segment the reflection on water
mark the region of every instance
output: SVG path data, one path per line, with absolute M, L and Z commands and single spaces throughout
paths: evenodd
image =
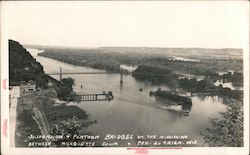
M 92 120 L 97 120 L 97 123 L 81 131 L 83 133 L 89 132 L 103 136 L 109 133 L 114 134 L 129 134 L 140 135 L 145 134 L 168 135 L 187 135 L 192 139 L 198 140 L 201 146 L 203 142 L 203 138 L 200 134 L 200 132 L 210 125 L 209 118 L 219 117 L 219 112 L 225 111 L 225 106 L 222 99 L 218 97 L 213 97 L 211 96 L 202 98 L 200 97 L 191 97 L 192 101 L 192 106 L 184 108 L 190 111 L 187 117 L 170 110 L 167 110 L 159 106 L 162 103 L 153 97 L 148 96 L 151 90 L 155 91 L 160 87 L 163 89 L 169 89 L 165 86 L 153 86 L 143 82 L 136 81 L 132 76 L 128 75 L 123 77 L 123 85 L 120 85 L 120 74 L 104 74 L 96 75 L 86 74 L 84 75 L 66 75 L 74 79 L 75 81 L 74 91 L 84 93 L 96 93 L 104 91 L 112 91 L 115 99 L 111 101 L 89 102 L 81 102 L 78 106 L 86 111 Z M 43 66 L 46 73 L 59 72 L 59 67 L 66 71 L 96 71 L 96 69 L 85 67 L 80 67 L 60 62 L 52 59 L 36 56 L 35 57 Z M 55 74 L 54 78 L 59 79 Z M 81 89 L 81 85 L 83 85 L 83 89 Z M 142 91 L 138 90 L 142 87 Z

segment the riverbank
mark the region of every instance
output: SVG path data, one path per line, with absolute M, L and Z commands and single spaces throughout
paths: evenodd
M 40 135 L 47 136 L 47 135 L 63 133 L 66 134 L 65 131 L 69 130 L 67 126 L 62 126 L 62 124 L 69 122 L 73 119 L 75 120 L 75 123 L 79 125 L 79 128 L 75 131 L 76 133 L 83 127 L 90 125 L 93 122 L 88 120 L 88 116 L 85 111 L 74 105 L 68 105 L 64 102 L 59 102 L 61 103 L 56 102 L 57 98 L 54 87 L 46 89 L 37 92 L 33 92 L 22 94 L 19 100 L 17 108 L 18 110 L 17 116 L 16 139 L 16 147 L 40 147 L 33 143 L 43 143 L 48 142 L 51 144 L 48 146 L 55 146 L 60 145 L 54 141 L 51 142 L 47 139 L 30 140 L 28 137 L 31 135 Z M 44 145 L 39 146 L 44 148 Z

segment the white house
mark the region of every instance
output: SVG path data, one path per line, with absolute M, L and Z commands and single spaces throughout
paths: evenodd
M 36 83 L 33 81 L 31 80 L 26 83 L 27 82 L 21 82 L 21 91 L 24 92 L 36 91 Z

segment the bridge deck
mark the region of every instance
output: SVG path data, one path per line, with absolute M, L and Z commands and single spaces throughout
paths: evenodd
M 68 74 L 66 75 L 71 74 L 120 74 L 117 72 L 64 72 L 62 73 L 46 73 L 49 75 L 60 75 L 63 74 L 65 75 Z
M 112 92 L 108 92 L 110 93 L 96 94 L 83 94 L 73 95 L 68 98 L 68 101 L 108 101 L 113 100 L 113 97 Z

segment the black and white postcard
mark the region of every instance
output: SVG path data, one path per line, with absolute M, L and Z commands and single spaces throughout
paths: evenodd
M 1 1 L 1 139 L 2 153 L 7 155 L 20 154 L 136 154 L 221 154 L 225 155 L 236 154 L 249 155 L 249 1 L 243 1 L 19 1 Z

